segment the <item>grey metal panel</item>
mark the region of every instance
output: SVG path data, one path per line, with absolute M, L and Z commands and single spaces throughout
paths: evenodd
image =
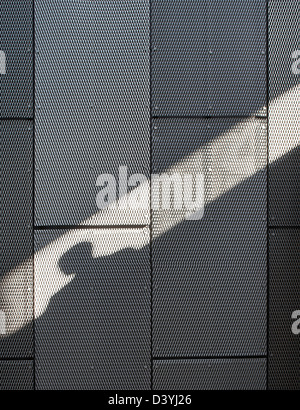
M 267 4 L 266 0 L 208 0 L 208 7 L 207 23 L 208 31 L 208 85 L 208 104 L 209 114 L 213 116 L 239 115 L 249 115 L 261 112 L 267 114 L 265 107 L 267 103 L 266 53 L 267 47 Z
M 154 389 L 159 390 L 266 390 L 266 360 L 262 359 L 232 359 L 228 360 L 163 360 L 154 362 Z
M 1 101 L 0 110 L 1 118 L 31 118 L 33 115 L 33 23 L 32 19 L 33 3 L 29 0 L 1 0 L 0 7 L 0 20 L 1 24 L 0 45 L 0 49 L 5 52 L 6 60 L 6 74 L 0 76 L 0 83 Z
M 32 239 L 32 198 L 33 140 L 32 122 L 26 121 L 1 121 L 1 260 L 0 283 L 0 307 L 4 322 L 4 335 L 0 336 L 0 358 L 32 357 L 33 352 L 33 331 L 32 327 L 33 313 L 33 294 Z
M 206 83 L 207 54 L 206 39 L 206 1 L 181 0 L 152 0 L 151 4 L 152 12 L 152 42 L 151 46 L 152 52 L 152 81 L 153 115 L 159 116 L 166 115 L 172 116 L 187 115 L 203 115 L 207 112 L 206 94 L 207 90 Z
M 197 266 L 189 265 L 155 267 L 153 284 L 154 288 L 153 299 L 153 353 L 155 357 L 166 357 L 255 356 L 266 355 L 267 312 L 266 293 L 266 277 L 264 273 L 221 271 L 216 274 L 202 268 L 201 263 Z M 211 263 L 213 272 L 213 259 Z M 202 255 L 200 248 L 198 253 Z
M 300 230 L 290 230 L 272 230 L 270 236 L 270 285 L 269 350 L 270 354 L 269 363 L 269 388 L 273 390 L 300 390 L 300 349 L 299 336 L 293 334 L 292 329 L 293 322 L 292 317 L 293 312 L 299 311 L 300 291 L 300 258 L 299 254 L 300 240 Z
M 299 25 L 300 11 L 300 1 L 278 1 L 272 0 L 269 6 L 269 68 L 270 90 L 269 125 L 270 179 L 270 194 L 269 198 L 270 208 L 270 223 L 274 226 L 299 226 L 300 222 L 299 193 L 299 180 L 300 146 L 299 139 L 300 127 L 299 123 L 300 111 L 300 75 L 293 74 L 292 65 L 297 62 L 291 57 L 295 51 L 300 49 Z
M 266 121 L 253 118 L 240 120 L 236 119 L 155 119 L 153 126 L 153 167 L 158 172 L 167 173 L 204 172 L 205 176 L 205 206 L 204 217 L 197 221 L 187 221 L 184 212 L 173 209 L 169 211 L 161 210 L 153 211 L 153 262 L 154 290 L 153 299 L 154 353 L 157 357 L 229 355 L 261 355 L 266 353 L 267 304 L 266 295 L 267 269 L 267 144 Z M 220 328 L 223 335 L 219 337 Z M 231 305 L 228 300 L 235 301 Z
M 123 1 L 80 2 L 72 0 L 37 0 L 35 4 L 36 12 L 36 107 L 36 225 L 74 225 L 80 223 L 87 225 L 149 224 L 149 210 L 108 210 L 100 212 L 96 204 L 96 196 L 100 189 L 95 186 L 99 174 L 112 174 L 118 177 L 118 166 L 128 166 L 129 175 L 140 173 L 149 177 L 150 158 L 149 47 L 150 38 L 149 3 L 145 0 Z
M 35 247 L 40 250 L 35 252 L 35 290 L 36 380 L 38 389 L 150 389 L 150 364 L 151 360 L 150 331 L 151 314 L 150 309 L 150 271 L 149 230 L 134 230 L 79 230 L 62 232 L 59 238 L 56 231 L 35 232 Z
M 204 217 L 198 221 L 185 221 L 185 212 L 172 209 L 168 211 L 163 210 L 153 211 L 153 261 L 154 265 L 170 265 L 169 256 L 172 252 L 172 264 L 200 264 L 204 268 L 216 273 L 223 270 L 237 272 L 266 272 L 266 254 L 267 234 L 266 229 L 267 207 L 267 178 L 266 174 L 267 154 L 267 140 L 264 120 L 250 119 L 245 120 L 229 119 L 199 120 L 185 119 L 155 119 L 154 124 L 153 139 L 153 166 L 156 172 L 169 174 L 173 172 L 188 173 L 203 172 L 205 176 L 205 204 Z
M 28 360 L 16 361 L 0 361 L 0 390 L 5 391 L 14 391 L 16 390 L 21 391 L 25 391 L 34 390 L 33 362 Z
M 197 116 L 250 115 L 261 111 L 266 105 L 266 0 L 228 0 L 216 1 L 206 0 L 202 1 L 184 0 L 153 0 L 152 5 L 152 82 L 153 116 Z

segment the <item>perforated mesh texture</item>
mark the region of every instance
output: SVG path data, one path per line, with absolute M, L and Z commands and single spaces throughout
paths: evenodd
M 148 0 L 120 1 L 89 1 L 37 0 L 35 4 L 36 10 L 36 101 L 37 105 L 36 122 L 36 224 L 45 226 L 60 225 L 133 225 L 149 223 L 149 210 L 108 210 L 99 212 L 96 201 L 97 194 L 101 188 L 96 187 L 97 176 L 104 174 L 112 174 L 118 178 L 118 166 L 128 166 L 129 175 L 140 173 L 149 177 L 150 157 L 149 46 L 150 30 Z
M 0 94 L 1 98 L 0 107 L 0 112 L 1 118 L 32 118 L 33 114 L 33 55 L 32 12 L 32 1 L 24 0 L 1 0 L 0 5 L 0 20 L 1 24 L 0 41 L 0 49 L 5 52 L 6 60 L 6 74 L 0 76 Z
M 266 360 L 262 359 L 231 359 L 229 360 L 162 360 L 154 362 L 154 389 L 161 390 L 266 390 Z
M 28 360 L 20 361 L 0 361 L 0 390 L 7 391 L 24 390 L 34 390 L 33 373 L 33 362 Z
M 216 274 L 204 270 L 199 262 L 198 268 L 182 264 L 178 269 L 165 265 L 154 269 L 153 321 L 154 353 L 155 357 L 173 357 L 192 356 L 196 357 L 211 356 L 233 356 L 264 355 L 266 351 L 266 278 L 264 274 L 244 271 L 236 274 L 230 270 Z
M 267 251 L 267 185 L 266 172 L 267 150 L 266 121 L 250 118 L 246 120 L 232 119 L 196 120 L 190 119 L 155 119 L 153 126 L 153 167 L 158 173 L 183 172 L 205 172 L 205 206 L 204 217 L 197 221 L 185 221 L 186 212 L 176 210 L 153 212 L 153 273 L 154 277 L 153 310 L 153 321 L 154 353 L 155 357 L 231 355 L 266 355 L 266 313 Z M 223 337 L 218 337 L 221 327 Z
M 205 205 L 204 216 L 201 220 L 194 222 L 186 221 L 186 211 L 175 210 L 172 203 L 172 210 L 158 210 L 153 212 L 153 266 L 167 266 L 179 274 L 182 264 L 192 265 L 201 263 L 201 269 L 214 273 L 226 272 L 254 272 L 266 275 L 266 251 L 267 235 L 266 228 L 267 206 L 267 186 L 266 171 L 267 149 L 266 125 L 265 120 L 250 119 L 246 120 L 230 119 L 198 120 L 185 119 L 177 120 L 155 119 L 153 127 L 153 172 L 168 174 L 172 172 L 195 174 L 202 171 L 205 175 Z M 159 192 L 154 193 L 157 197 Z
M 151 358 L 150 343 L 150 275 L 149 230 L 78 230 L 63 234 L 60 238 L 55 231 L 36 232 L 35 237 L 35 290 L 36 340 L 36 381 L 38 389 L 150 389 L 150 362 Z
M 270 236 L 270 341 L 269 350 L 270 354 L 269 363 L 269 388 L 276 390 L 300 390 L 300 347 L 299 336 L 292 334 L 292 313 L 299 310 L 300 280 L 300 258 L 299 254 L 300 238 L 300 230 L 272 230 Z
M 293 74 L 291 65 L 297 61 L 292 59 L 292 55 L 295 51 L 300 49 L 299 22 L 300 16 L 300 1 L 287 1 L 271 0 L 269 4 L 270 59 L 269 63 L 270 89 L 269 130 L 270 152 L 270 223 L 274 226 L 300 226 L 300 209 L 299 205 L 300 195 L 299 183 L 300 177 L 299 167 L 300 159 L 300 147 L 299 138 L 300 128 L 299 124 L 300 112 L 300 75 Z
M 218 1 L 206 0 L 202 1 L 184 0 L 152 0 L 152 78 L 153 116 L 163 116 L 250 115 L 258 112 L 265 113 L 266 99 L 266 0 L 226 0 Z
M 0 358 L 33 357 L 33 333 L 32 329 L 33 309 L 32 229 L 32 140 L 33 136 L 32 123 L 28 121 L 1 121 L 1 249 L 0 294 L 0 309 L 5 315 L 5 335 L 0 336 Z

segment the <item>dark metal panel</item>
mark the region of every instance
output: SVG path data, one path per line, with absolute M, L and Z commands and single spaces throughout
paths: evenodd
M 238 115 L 237 116 L 259 113 L 267 114 L 266 107 L 267 102 L 266 53 L 267 46 L 266 42 L 267 26 L 267 5 L 266 0 L 208 0 L 207 26 L 208 34 L 207 52 L 208 56 L 208 99 L 207 103 L 210 116 Z
M 300 49 L 299 24 L 300 12 L 300 1 L 286 1 L 272 0 L 269 6 L 269 68 L 270 90 L 269 125 L 270 176 L 269 180 L 270 188 L 269 204 L 270 208 L 270 223 L 274 226 L 299 226 L 300 222 L 299 191 L 299 185 L 300 175 L 299 171 L 300 155 L 300 146 L 299 139 L 300 127 L 299 123 L 300 113 L 300 74 L 293 71 L 293 65 L 299 66 L 296 59 L 293 59 L 293 54 Z
M 167 115 L 171 116 L 194 115 L 203 115 L 207 112 L 206 95 L 206 71 L 207 65 L 206 28 L 206 1 L 181 0 L 152 0 L 151 4 L 152 10 L 152 42 L 151 46 L 152 52 L 152 81 L 153 115 L 158 116 Z
M 1 118 L 33 118 L 33 30 L 32 13 L 33 5 L 32 1 L 26 0 L 17 0 L 13 1 L 7 0 L 1 0 L 0 11 L 1 32 L 0 39 L 0 49 L 5 53 L 6 61 L 6 74 L 0 77 L 1 104 L 0 109 Z
M 153 116 L 193 116 L 250 115 L 259 112 L 266 113 L 266 0 L 228 0 L 216 1 L 206 0 L 202 1 L 184 0 L 153 0 L 152 5 L 152 80 Z
M 147 0 L 121 1 L 96 1 L 37 0 L 35 4 L 36 12 L 36 101 L 37 105 L 36 124 L 36 225 L 74 225 L 81 223 L 88 225 L 132 225 L 149 223 L 149 210 L 108 210 L 100 212 L 95 201 L 100 188 L 96 188 L 97 177 L 102 174 L 112 174 L 118 178 L 118 166 L 127 166 L 129 175 L 137 173 L 149 176 L 150 158 L 149 47 L 150 39 L 149 4 Z
M 160 210 L 153 211 L 153 251 L 154 265 L 168 264 L 169 255 L 172 254 L 174 265 L 182 263 L 201 263 L 201 266 L 216 272 L 226 270 L 266 273 L 266 254 L 267 234 L 266 229 L 267 207 L 267 179 L 266 175 L 267 153 L 267 145 L 265 121 L 253 119 L 239 121 L 235 119 L 193 120 L 188 119 L 156 119 L 154 123 L 153 138 L 153 171 L 168 174 L 175 172 L 182 173 L 190 173 L 203 172 L 205 177 L 205 204 L 204 217 L 198 221 L 186 221 L 185 212 L 172 209 L 170 211 Z
M 247 356 L 260 356 L 266 354 L 267 310 L 266 295 L 266 278 L 263 273 L 222 271 L 216 274 L 202 268 L 201 263 L 196 266 L 190 265 L 170 266 L 166 265 L 154 268 L 153 320 L 153 352 L 156 357 L 174 357 Z M 211 264 L 213 272 L 213 259 Z M 202 255 L 200 248 L 198 253 Z
M 173 172 L 186 173 L 205 172 L 205 204 L 204 217 L 196 221 L 187 221 L 183 211 L 171 210 L 153 210 L 153 256 L 154 294 L 153 298 L 154 354 L 159 357 L 218 355 L 262 355 L 266 353 L 267 302 L 266 297 L 267 267 L 267 178 L 266 174 L 267 154 L 266 121 L 250 118 L 245 120 L 231 119 L 155 119 L 153 126 L 153 167 L 157 172 L 169 174 Z M 228 299 L 235 302 L 228 305 Z
M 292 320 L 292 313 L 300 310 L 300 258 L 299 254 L 300 240 L 300 230 L 272 230 L 270 236 L 270 287 L 269 348 L 270 357 L 269 360 L 269 388 L 273 390 L 300 390 L 300 350 L 299 335 L 295 335 L 292 331 L 292 326 L 296 319 Z
M 16 361 L 0 361 L 0 390 L 5 391 L 25 391 L 34 390 L 33 362 L 28 360 Z
M 262 359 L 232 359 L 228 360 L 162 360 L 154 362 L 154 389 L 159 390 L 266 390 L 266 360 Z
M 63 233 L 59 238 L 56 231 L 35 232 L 35 247 L 40 250 L 35 252 L 35 290 L 36 380 L 38 389 L 101 389 L 130 390 L 150 388 L 150 366 L 151 358 L 150 335 L 151 328 L 150 295 L 150 269 L 149 230 L 77 230 Z
M 33 357 L 33 331 L 32 327 L 33 313 L 33 279 L 32 256 L 32 180 L 33 156 L 32 152 L 33 140 L 32 122 L 26 121 L 1 121 L 1 256 L 0 291 L 0 310 L 2 314 L 2 329 L 4 334 L 0 336 L 0 358 Z

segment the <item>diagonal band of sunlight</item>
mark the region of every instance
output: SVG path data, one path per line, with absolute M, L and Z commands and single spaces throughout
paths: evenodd
M 40 318 L 46 311 L 52 298 L 66 286 L 73 281 L 75 275 L 66 276 L 61 270 L 59 266 L 59 260 L 64 254 L 75 246 L 82 242 L 92 242 L 93 257 L 106 256 L 110 255 L 122 250 L 117 241 L 108 241 L 101 244 L 101 250 L 92 239 L 93 237 L 88 229 L 84 230 L 80 230 L 80 226 L 88 227 L 94 221 L 95 214 L 79 225 L 78 229 L 66 232 L 58 238 L 34 254 L 35 265 L 40 265 L 42 260 L 47 262 L 47 269 L 51 272 L 51 276 L 56 278 L 50 282 L 44 272 L 35 272 L 35 289 L 47 289 L 47 293 L 39 293 L 38 297 L 35 296 L 35 310 L 34 315 L 35 319 Z M 254 161 L 249 160 L 244 165 L 242 174 L 234 174 L 236 178 L 232 179 L 229 185 L 226 185 L 226 189 L 219 189 L 206 200 L 206 206 L 251 177 L 266 168 L 266 164 L 262 166 L 257 166 Z M 299 128 L 299 118 L 297 114 L 300 112 L 299 103 L 300 99 L 294 97 L 300 95 L 300 84 L 283 95 L 274 100 L 270 103 L 277 109 L 285 111 L 287 100 L 296 112 L 292 117 L 297 118 L 297 122 L 291 126 L 291 130 Z M 17 332 L 31 322 L 32 318 L 24 319 L 24 315 L 20 314 L 21 308 L 21 304 L 16 301 L 7 300 L 10 310 L 10 317 L 14 318 L 13 330 L 11 330 L 8 321 L 6 337 Z M 299 138 L 292 138 L 291 142 L 288 146 L 286 138 L 279 138 L 277 142 L 281 141 L 274 154 L 270 153 L 270 161 L 269 165 L 286 155 L 294 149 L 299 147 Z M 29 263 L 25 261 L 22 265 L 15 268 L 4 277 L 1 282 L 2 289 L 11 289 L 17 285 L 19 269 Z M 200 151 L 205 150 L 205 146 L 198 151 L 193 153 L 165 171 L 165 175 L 178 171 L 178 168 L 185 166 L 199 158 Z M 232 132 L 241 125 L 238 122 L 233 128 L 228 130 L 210 143 L 212 151 L 218 148 L 218 143 L 222 148 L 222 143 L 226 142 Z M 176 220 L 170 219 L 164 226 L 165 231 L 162 231 L 161 234 L 171 229 L 185 219 L 184 216 L 181 220 L 176 217 Z M 138 195 L 144 195 L 149 186 L 149 182 L 136 188 L 140 192 L 134 192 Z M 146 241 L 136 242 L 136 249 L 141 248 L 150 243 L 150 236 L 146 233 Z M 286 134 L 286 124 L 282 124 L 275 132 L 281 132 L 281 136 Z M 124 204 L 124 198 L 121 198 L 116 204 Z M 266 142 L 266 157 L 267 155 L 267 140 Z M 292 121 L 288 117 L 286 121 Z M 116 230 L 116 235 L 120 231 Z

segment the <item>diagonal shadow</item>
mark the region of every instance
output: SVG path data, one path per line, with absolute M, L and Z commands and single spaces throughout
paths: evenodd
M 93 257 L 91 242 L 78 244 L 61 257 L 59 266 L 64 275 L 71 275 L 75 278 L 51 299 L 45 312 L 35 323 L 36 336 L 43 345 L 43 352 L 38 351 L 38 361 L 42 365 L 45 385 L 63 388 L 79 388 L 83 385 L 102 389 L 116 387 L 142 389 L 150 387 L 150 289 L 140 299 L 141 287 L 150 283 L 149 267 L 140 262 L 149 259 L 149 246 L 137 250 L 128 248 L 104 257 Z M 263 169 L 206 206 L 204 219 L 197 222 L 182 222 L 153 240 L 153 252 L 164 257 L 167 251 L 174 250 L 174 270 L 184 268 L 184 275 L 194 275 L 199 279 L 211 274 L 207 260 L 211 258 L 205 244 L 204 229 L 211 215 L 223 215 L 231 208 L 231 218 L 223 223 L 221 219 L 212 229 L 220 238 L 225 237 L 233 242 L 219 243 L 218 253 L 223 255 L 223 263 L 216 267 L 216 272 L 225 275 L 235 272 L 244 273 L 254 284 L 254 291 L 266 280 L 255 260 L 266 261 L 267 243 L 266 228 L 261 236 L 261 242 L 257 244 L 256 228 L 261 222 L 255 219 L 255 215 L 266 216 L 267 198 L 257 198 L 257 189 L 262 181 L 266 181 L 266 173 Z M 196 323 L 207 325 L 206 330 L 210 335 L 210 327 L 206 320 L 207 312 L 200 308 L 196 309 L 193 300 L 178 300 L 179 304 L 172 306 L 165 301 L 163 319 L 155 312 L 160 304 L 159 298 L 154 298 L 154 352 L 159 353 L 158 335 L 165 340 L 169 339 L 172 330 L 170 349 L 180 349 L 175 336 L 180 334 L 183 341 L 198 340 L 198 351 L 194 351 L 194 357 L 204 355 L 201 340 L 204 331 Z M 245 336 L 250 337 L 256 354 L 266 355 L 266 294 L 259 309 L 250 303 L 256 300 L 249 298 L 252 289 L 246 287 L 242 290 L 243 306 L 228 305 L 228 313 L 233 313 L 232 322 L 225 322 L 222 315 L 210 316 L 211 325 L 222 329 L 233 345 L 237 339 L 245 343 Z M 193 239 L 198 230 L 194 252 L 190 253 L 191 267 L 177 259 L 176 239 Z M 270 166 L 270 171 L 282 176 L 290 161 L 299 161 L 300 150 L 297 148 Z M 7 348 L 20 340 L 30 328 L 30 324 L 17 333 L 2 340 L 2 348 Z M 185 327 L 180 319 L 183 311 L 195 314 L 193 326 Z M 159 267 L 154 269 L 154 284 L 167 274 Z M 89 364 L 96 361 L 97 379 L 90 372 L 90 368 L 82 368 L 83 363 Z M 239 235 L 237 239 L 229 233 L 237 229 L 245 232 L 245 227 L 251 236 Z M 241 345 L 236 348 L 242 356 L 249 353 Z M 91 298 L 91 287 L 97 295 L 96 299 Z M 294 180 L 294 190 L 298 190 L 299 182 Z M 234 322 L 238 314 L 240 325 Z M 245 200 L 245 192 L 250 200 Z M 186 246 L 194 246 L 189 241 Z M 244 317 L 240 317 L 240 307 Z M 70 374 L 73 383 L 70 387 Z M 196 269 L 191 268 L 194 262 Z M 249 227 L 253 227 L 253 235 Z

